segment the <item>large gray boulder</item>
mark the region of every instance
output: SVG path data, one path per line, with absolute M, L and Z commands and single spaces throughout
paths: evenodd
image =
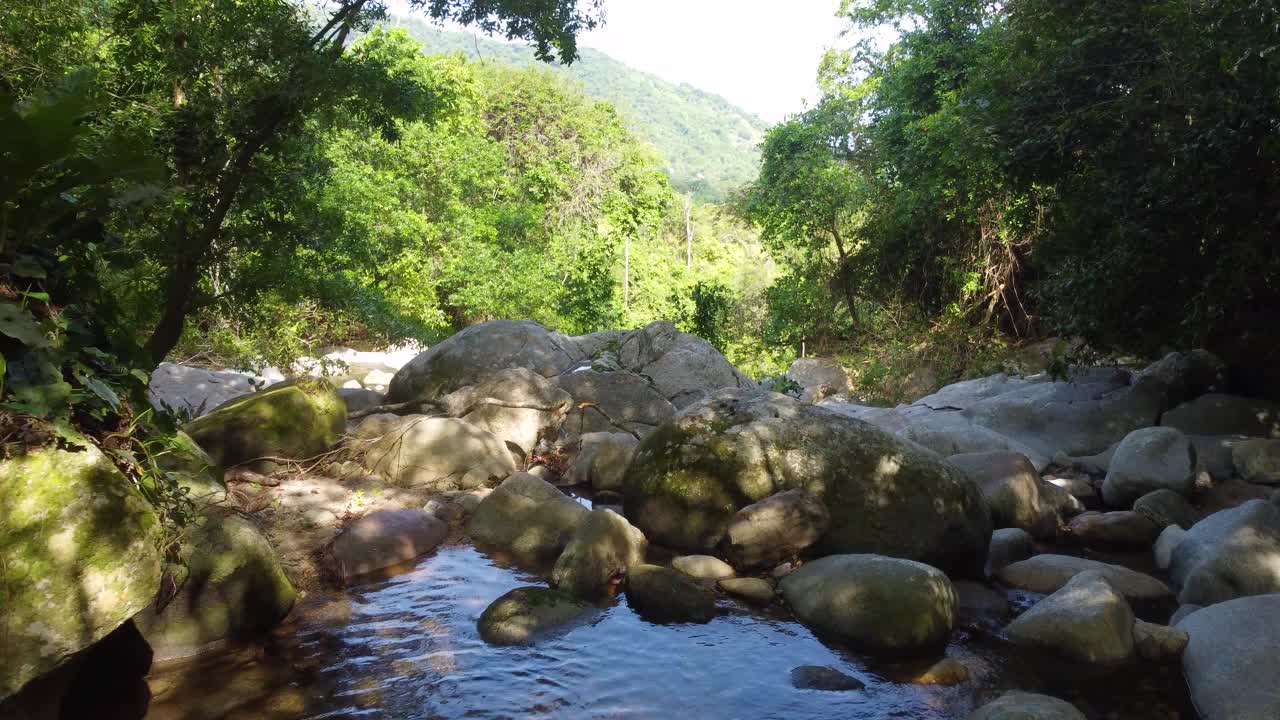
M 421 510 L 401 509 L 378 511 L 360 518 L 347 527 L 334 541 L 330 549 L 337 575 L 345 580 L 406 562 L 435 549 L 448 535 L 448 523 L 435 515 Z
M 622 489 L 626 468 L 639 445 L 639 441 L 633 436 L 626 433 L 592 432 L 579 436 L 580 447 L 566 471 L 563 480 L 565 485 L 589 485 L 597 491 L 618 491 Z
M 1064 586 L 1039 602 L 1014 620 L 1006 629 L 1006 634 L 1015 645 L 1036 648 L 1091 665 L 1121 665 L 1135 656 L 1134 627 L 1135 617 L 1125 597 L 1115 590 L 1100 572 L 1088 571 L 1076 575 Z
M 609 510 L 597 508 L 589 512 L 576 528 L 569 542 L 556 562 L 550 577 L 550 583 L 553 587 L 578 597 L 593 600 L 606 596 L 611 589 L 613 580 L 618 579 L 631 567 L 643 563 L 647 542 L 643 534 L 623 517 Z
M 833 522 L 819 544 L 821 553 L 870 552 L 924 561 L 949 571 L 981 575 L 991 531 L 988 510 L 976 485 L 961 471 L 930 452 L 872 426 L 778 394 L 725 391 L 688 409 L 644 440 L 628 468 L 623 491 L 626 514 L 653 542 L 687 550 L 710 550 L 720 543 L 737 511 L 781 491 L 802 488 L 821 498 Z
M 978 484 L 990 510 L 994 528 L 1020 528 L 1039 540 L 1055 536 L 1061 519 L 1055 503 L 1047 496 L 1046 486 L 1033 464 L 1024 455 L 1005 452 L 985 452 L 951 455 L 948 460 L 968 473 Z
M 430 487 L 440 491 L 477 488 L 505 478 L 517 469 L 508 447 L 495 436 L 465 421 L 455 418 L 419 417 L 407 419 L 385 434 L 368 449 L 362 461 L 370 472 L 381 475 L 401 486 Z
M 783 579 L 780 586 L 784 598 L 802 622 L 825 632 L 829 632 L 864 650 L 887 654 L 913 654 L 936 650 L 945 645 L 955 624 L 957 609 L 956 595 L 946 575 L 937 569 L 918 562 L 875 555 L 832 555 L 807 563 Z
M 1131 601 L 1156 601 L 1172 599 L 1173 594 L 1167 585 L 1154 577 L 1121 566 L 1079 557 L 1050 554 L 1043 554 L 1009 565 L 998 573 L 1000 581 L 1014 588 L 1042 594 L 1051 594 L 1065 586 L 1072 578 L 1081 573 L 1093 571 L 1100 573 L 1115 590 Z
M 267 632 L 285 618 L 294 605 L 296 594 L 269 541 L 251 522 L 237 516 L 208 516 L 200 521 L 181 548 L 183 563 L 170 576 L 180 581 L 177 593 L 163 603 L 154 603 L 134 618 L 135 624 L 150 646 L 157 661 L 194 655 L 212 643 L 226 639 L 240 641 L 252 639 Z
M 715 391 L 724 388 L 756 388 L 757 383 L 733 367 L 722 354 L 702 338 L 678 331 L 671 322 L 659 321 L 629 333 L 622 339 L 619 354 L 620 361 L 627 370 L 648 377 L 676 408 L 683 408 L 706 397 Z
M 786 373 L 786 377 L 806 389 L 821 385 L 827 385 L 834 394 L 848 395 L 852 387 L 848 373 L 836 358 L 817 357 L 815 358 L 800 358 L 793 361 Z
M 1087 720 L 1086 716 L 1071 704 L 1063 700 L 1049 696 L 1019 691 L 1013 691 L 1005 694 L 996 700 L 981 707 L 968 716 L 968 720 Z
M 151 506 L 134 486 L 100 450 L 86 440 L 76 452 L 47 446 L 0 462 L 0 620 L 0 700 L 14 694 L 30 681 L 57 668 L 81 650 L 103 638 L 145 608 L 156 595 L 161 579 L 160 524 Z
M 819 541 L 830 526 L 830 517 L 820 498 L 802 488 L 782 492 L 742 508 L 734 515 L 727 528 L 722 544 L 724 554 L 732 565 L 740 569 L 772 567 L 786 559 L 794 557 Z
M 1187 434 L 1218 436 L 1227 435 L 1240 435 L 1252 437 L 1280 438 L 1280 403 L 1258 399 L 1210 392 L 1165 412 L 1160 419 L 1160 424 L 1180 430 Z
M 591 613 L 591 606 L 561 591 L 535 586 L 527 586 L 514 589 L 498 598 L 483 611 L 477 623 L 479 634 L 484 641 L 496 645 L 530 645 L 557 630 L 561 630 Z
M 461 419 L 514 447 L 527 456 L 542 438 L 555 438 L 572 402 L 570 395 L 550 380 L 526 368 L 520 367 L 494 371 L 477 382 L 454 391 L 438 399 L 436 404 L 449 416 Z
M 1182 656 L 1182 668 L 1196 708 L 1204 720 L 1273 720 L 1280 716 L 1280 665 L 1276 662 L 1280 649 L 1280 594 L 1266 594 L 1235 599 L 1193 612 L 1182 619 L 1176 626 L 1189 635 L 1189 642 Z
M 651 381 L 641 375 L 625 372 L 598 372 L 591 370 L 579 370 L 559 376 L 555 382 L 572 397 L 572 406 L 561 428 L 559 444 L 571 444 L 583 434 L 598 432 L 627 433 L 638 439 L 651 433 L 657 426 L 670 420 L 675 415 L 675 408 Z
M 591 333 L 585 335 L 573 336 L 569 338 L 578 345 L 586 358 L 594 358 L 605 352 L 613 350 L 620 346 L 621 342 L 627 331 L 623 330 L 605 330 Z
M 985 400 L 1010 392 L 1046 382 L 1044 378 L 1026 378 L 999 373 L 994 375 L 958 382 L 944 387 L 932 394 L 921 398 L 912 405 L 927 407 L 934 410 L 966 410 Z
M 202 415 L 235 398 L 255 392 L 255 377 L 246 373 L 226 370 L 218 371 L 165 362 L 158 365 L 152 374 L 148 386 L 148 399 L 157 410 L 170 410 L 193 417 Z
M 477 542 L 488 544 L 510 552 L 522 560 L 549 563 L 555 560 L 570 541 L 577 526 L 589 514 L 587 509 L 548 483 L 527 473 L 518 473 L 508 478 L 480 502 L 466 528 Z
M 1166 427 L 1150 427 L 1137 430 L 1127 435 L 1117 448 L 1108 469 L 1102 488 L 1103 501 L 1109 506 L 1128 509 L 1141 496 L 1154 490 L 1167 489 L 1185 496 L 1190 495 L 1195 485 L 1196 459 L 1194 447 L 1184 434 L 1175 429 Z
M 1221 360 L 1206 350 L 1196 349 L 1188 352 L 1171 352 L 1134 376 L 1133 385 L 1137 388 L 1164 397 L 1166 409 L 1220 388 L 1225 383 L 1225 367 Z
M 1196 523 L 1173 551 L 1171 559 L 1170 576 L 1174 585 L 1179 588 L 1178 602 L 1206 606 L 1244 596 L 1280 592 L 1280 508 L 1266 501 L 1253 500 L 1234 508 L 1219 511 Z
M 429 402 L 465 386 L 473 385 L 495 371 L 510 368 L 526 368 L 543 377 L 554 377 L 587 359 L 580 347 L 569 338 L 531 321 L 495 320 L 466 328 L 415 358 L 395 373 L 387 392 L 387 402 L 396 403 L 418 400 Z

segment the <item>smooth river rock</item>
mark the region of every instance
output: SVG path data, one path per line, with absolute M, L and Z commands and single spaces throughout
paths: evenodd
M 953 455 L 947 459 L 968 473 L 978 484 L 991 512 L 993 528 L 1019 528 L 1039 539 L 1049 538 L 1056 534 L 1060 520 L 1056 505 L 1043 492 L 1045 484 L 1031 461 L 1021 454 L 1005 452 L 984 452 Z
M 1189 635 L 1189 642 L 1182 656 L 1182 667 L 1196 707 L 1204 720 L 1273 720 L 1280 717 L 1280 662 L 1280 634 L 1275 631 L 1280 625 L 1280 594 L 1267 594 L 1235 599 L 1195 611 L 1182 619 L 1176 627 Z
M 1154 490 L 1167 489 L 1184 496 L 1189 495 L 1195 486 L 1196 458 L 1194 447 L 1186 436 L 1174 428 L 1162 427 L 1151 427 L 1134 431 L 1125 437 L 1116 450 L 1102 486 L 1103 501 L 1109 506 L 1128 509 L 1140 497 Z
M 1264 500 L 1252 500 L 1242 505 L 1212 514 L 1192 527 L 1171 554 L 1170 576 L 1174 585 L 1179 588 L 1178 602 L 1206 606 L 1244 596 L 1280 592 L 1280 508 Z
M 707 623 L 717 614 L 715 593 L 711 588 L 682 572 L 669 568 L 643 564 L 632 567 L 628 572 L 626 580 L 626 594 L 629 605 L 642 617 L 654 622 L 665 623 Z
M 577 526 L 569 542 L 557 560 L 551 574 L 550 583 L 552 587 L 592 601 L 606 596 L 611 591 L 611 582 L 622 575 L 629 568 L 643 563 L 647 542 L 643 534 L 623 517 L 610 510 L 597 508 L 589 512 Z
M 339 577 L 348 579 L 406 562 L 435 549 L 448 536 L 448 523 L 436 515 L 423 510 L 401 509 L 376 511 L 360 518 L 347 527 L 334 541 L 330 551 Z
M 488 643 L 499 645 L 529 645 L 551 632 L 582 618 L 591 612 L 591 606 L 559 591 L 537 586 L 528 586 L 514 589 L 498 598 L 483 611 L 477 624 L 481 638 Z
M 1071 704 L 1063 700 L 1049 696 L 1019 691 L 1013 691 L 978 709 L 968 716 L 968 720 L 1087 720 L 1086 716 Z
M 1102 574 L 1113 588 L 1130 601 L 1170 600 L 1174 594 L 1165 583 L 1151 576 L 1121 566 L 1079 557 L 1051 554 L 1043 554 L 1008 566 L 998 573 L 1001 582 L 1018 589 L 1045 594 L 1053 593 L 1067 584 L 1075 575 L 1090 571 L 1096 571 Z
M 779 493 L 743 508 L 736 513 L 728 525 L 722 544 L 723 551 L 731 564 L 739 569 L 772 567 L 785 560 L 796 556 L 819 541 L 830 526 L 830 516 L 820 498 L 802 488 Z
M 1131 659 L 1135 652 L 1133 630 L 1135 619 L 1129 604 L 1121 594 L 1115 590 L 1100 571 L 1087 571 L 1075 575 L 1061 588 L 1039 602 L 1014 620 L 1006 629 L 1006 634 L 1015 645 L 1040 649 L 1083 663 L 1094 665 L 1120 665 Z
M 577 526 L 590 513 L 585 507 L 544 481 L 526 473 L 517 473 L 506 480 L 481 501 L 467 524 L 467 530 L 476 541 L 489 544 L 510 552 L 520 559 L 540 563 L 552 563 L 570 541 Z

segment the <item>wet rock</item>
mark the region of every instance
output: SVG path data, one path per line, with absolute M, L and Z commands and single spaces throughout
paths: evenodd
M 1154 559 L 1157 567 L 1163 570 L 1167 570 L 1172 562 L 1172 555 L 1174 551 L 1187 537 L 1187 531 L 1177 525 L 1169 525 L 1160 533 L 1153 548 Z
M 1150 546 L 1158 536 L 1160 528 L 1147 516 L 1135 511 L 1127 510 L 1102 513 L 1085 513 L 1072 519 L 1066 529 L 1066 533 L 1078 542 L 1090 547 L 1123 546 Z
M 978 487 L 961 471 L 929 452 L 871 426 L 779 394 L 721 391 L 715 398 L 688 408 L 675 419 L 644 440 L 628 468 L 624 485 L 625 511 L 653 542 L 685 550 L 711 550 L 721 541 L 737 510 L 784 490 L 803 488 L 822 498 L 833 522 L 819 545 L 822 552 L 870 551 L 924 561 L 960 574 L 981 574 L 990 537 L 990 519 Z
M 569 542 L 555 564 L 551 574 L 550 583 L 553 587 L 578 597 L 593 600 L 606 596 L 611 591 L 611 581 L 629 568 L 643 563 L 647 542 L 643 534 L 623 517 L 609 510 L 597 508 L 589 512 L 576 528 Z
M 1275 661 L 1280 655 L 1280 635 L 1274 631 L 1280 624 L 1280 595 L 1268 594 L 1235 599 L 1199 610 L 1181 619 L 1176 627 L 1189 635 L 1189 642 L 1182 656 L 1182 666 L 1195 706 L 1205 720 L 1272 720 L 1280 716 L 1280 665 Z
M 436 404 L 449 416 L 459 418 L 513 446 L 526 456 L 533 450 L 541 437 L 555 437 L 571 405 L 571 397 L 554 382 L 527 368 L 517 367 L 493 371 L 473 384 L 462 387 L 438 399 Z
M 1180 588 L 1178 602 L 1209 606 L 1239 597 L 1280 592 L 1280 509 L 1268 502 L 1254 500 L 1238 507 L 1217 512 L 1202 520 L 1189 530 L 1186 537 L 1174 550 L 1171 557 L 1170 576 L 1174 585 Z
M 836 358 L 802 358 L 794 360 L 785 376 L 805 389 L 820 385 L 826 385 L 831 388 L 833 394 L 848 395 L 852 387 L 847 371 L 843 368 Z
M 514 589 L 498 598 L 486 608 L 479 618 L 477 625 L 481 638 L 486 642 L 497 645 L 529 645 L 551 632 L 582 618 L 590 613 L 590 606 L 565 593 L 542 587 L 528 586 Z
M 1160 420 L 1162 425 L 1179 429 L 1186 434 L 1205 435 L 1238 435 L 1267 438 L 1280 438 L 1280 403 L 1219 393 L 1209 393 L 1182 404 L 1164 413 Z
M 957 599 L 958 616 L 961 621 L 971 623 L 983 623 L 999 621 L 1001 628 L 1011 612 L 1008 600 L 1004 594 L 978 582 L 965 580 L 957 580 L 952 583 Z
M 1164 427 L 1152 427 L 1137 430 L 1126 436 L 1117 449 L 1103 484 L 1102 491 L 1104 502 L 1111 507 L 1129 508 L 1141 496 L 1154 490 L 1167 489 L 1184 496 L 1190 495 L 1194 487 L 1196 464 L 1194 449 L 1188 438 L 1176 429 Z
M 1065 555 L 1043 554 L 1008 566 L 999 572 L 999 579 L 1005 584 L 1018 589 L 1045 594 L 1053 593 L 1067 584 L 1076 575 L 1084 572 L 1095 571 L 1101 573 L 1112 587 L 1130 601 L 1162 600 L 1171 598 L 1173 594 L 1167 585 L 1154 577 L 1117 565 L 1113 565 L 1094 560 Z
M 372 390 L 361 388 L 349 388 L 343 387 L 336 390 L 338 396 L 342 399 L 348 414 L 365 411 L 382 405 L 385 397 L 380 393 Z
M 1133 631 L 1135 644 L 1139 656 L 1146 660 L 1154 662 L 1163 662 L 1178 659 L 1189 641 L 1187 633 L 1174 627 L 1150 623 L 1140 620 L 1136 620 Z
M 407 402 L 416 400 L 429 402 L 463 387 L 476 384 L 479 380 L 495 371 L 510 368 L 526 368 L 543 377 L 550 378 L 568 370 L 586 359 L 578 345 L 565 336 L 531 321 L 496 320 L 469 327 L 414 358 L 396 373 L 388 388 L 387 401 L 393 403 Z
M 963 684 L 969 680 L 971 676 L 970 669 L 963 663 L 953 658 L 943 658 L 926 669 L 911 680 L 913 684 L 924 685 L 951 686 Z
M 0 461 L 0 604 L 0 700 L 15 693 L 28 682 L 55 669 L 83 649 L 105 637 L 151 603 L 160 585 L 162 559 L 159 552 L 160 524 L 148 501 L 103 453 L 85 439 L 77 452 L 47 447 Z
M 580 436 L 580 450 L 566 471 L 565 485 L 589 485 L 597 491 L 616 491 L 621 489 L 627 465 L 639 444 L 635 437 L 627 433 L 591 432 Z
M 715 557 L 706 555 L 691 555 L 677 557 L 673 559 L 671 564 L 673 568 L 691 577 L 707 580 L 717 580 L 734 577 L 735 573 L 733 568 L 723 561 Z
M 1188 529 L 1200 520 L 1200 515 L 1182 495 L 1167 489 L 1160 489 L 1142 496 L 1134 503 L 1133 510 L 1151 520 L 1157 527 L 1162 528 L 1173 525 Z
M 804 665 L 792 669 L 790 676 L 793 687 L 804 690 L 835 691 L 849 691 L 863 689 L 866 685 L 861 681 L 834 668 L 823 666 Z
M 831 633 L 859 648 L 872 652 L 891 654 L 911 654 L 937 649 L 946 643 L 956 620 L 956 596 L 949 580 L 940 570 L 917 562 L 874 555 L 832 555 L 808 563 L 783 579 L 780 586 L 783 596 L 801 621 L 822 631 Z
M 339 440 L 345 428 L 346 406 L 333 387 L 325 380 L 302 380 L 291 383 L 281 384 L 260 392 L 234 399 L 181 428 L 220 466 L 229 467 L 262 458 L 279 457 L 295 459 L 308 459 L 327 451 Z
M 558 557 L 570 540 L 579 523 L 587 516 L 589 511 L 548 483 L 525 473 L 517 473 L 506 480 L 481 501 L 467 525 L 467 529 L 474 539 L 509 551 L 523 559 L 539 562 L 551 562 Z
M 364 465 L 370 472 L 381 475 L 396 484 L 404 486 L 430 487 L 437 490 L 474 489 L 505 478 L 516 470 L 515 463 L 506 445 L 495 436 L 459 419 L 438 417 L 430 418 L 425 417 L 405 421 L 396 426 L 370 447 L 363 458 Z
M 1236 471 L 1245 481 L 1262 484 L 1273 485 L 1280 484 L 1280 440 L 1266 439 L 1254 439 L 1236 443 L 1232 448 L 1232 462 Z
M 1068 702 L 1049 696 L 1018 691 L 1013 691 L 982 707 L 969 715 L 968 720 L 1086 720 L 1086 716 Z
M 954 454 L 947 459 L 968 473 L 978 484 L 991 512 L 993 528 L 1021 528 L 1037 538 L 1053 537 L 1060 521 L 1056 507 L 1042 493 L 1042 482 L 1036 469 L 1024 455 L 1005 452 Z
M 1034 556 L 1036 552 L 1033 538 L 1024 530 L 1017 528 L 1004 528 L 993 532 L 988 557 L 987 574 L 996 573 L 1008 565 Z
M 725 388 L 758 388 L 757 383 L 733 367 L 722 354 L 702 338 L 678 331 L 671 322 L 658 321 L 626 334 L 620 343 L 619 360 L 628 371 L 650 378 L 661 393 L 678 409 L 702 400 L 715 391 Z
M 772 603 L 776 594 L 772 583 L 762 578 L 748 577 L 744 578 L 728 578 L 719 580 L 717 584 L 720 589 L 728 594 L 738 597 L 758 605 L 766 605 Z
M 447 522 L 433 514 L 420 510 L 402 509 L 398 510 L 383 510 L 371 513 L 355 521 L 334 540 L 331 550 L 337 575 L 345 580 L 405 562 L 431 551 L 443 541 L 448 534 Z
M 248 640 L 264 634 L 284 619 L 294 605 L 296 594 L 268 540 L 251 522 L 237 516 L 211 517 L 202 519 L 182 548 L 182 572 L 171 574 L 181 580 L 177 593 L 163 606 L 153 604 L 134 618 L 135 625 L 145 638 L 157 661 L 193 655 L 209 644 L 223 639 Z
M 738 568 L 759 568 L 773 566 L 785 559 L 794 557 L 819 541 L 830 525 L 830 518 L 824 505 L 818 497 L 801 488 L 775 494 L 759 502 L 744 507 L 734 515 L 727 528 L 722 544 L 723 551 L 731 564 Z
M 629 605 L 642 617 L 654 622 L 682 622 L 703 623 L 708 622 L 716 616 L 715 595 L 713 590 L 680 571 L 653 565 L 641 565 L 630 568 L 626 580 L 626 594 Z
M 1064 586 L 1038 603 L 1014 620 L 1006 629 L 1007 636 L 1016 645 L 1041 649 L 1082 662 L 1098 665 L 1119 665 L 1131 659 L 1135 652 L 1133 630 L 1135 618 L 1126 599 L 1110 585 L 1102 574 L 1097 572 L 1084 572 L 1076 575 Z
M 572 406 L 565 421 L 561 426 L 558 443 L 562 445 L 572 444 L 582 435 L 599 432 L 627 434 L 638 439 L 648 435 L 658 426 L 674 417 L 676 409 L 647 377 L 627 372 L 600 372 L 591 370 L 570 372 L 559 376 L 555 382 L 572 397 Z

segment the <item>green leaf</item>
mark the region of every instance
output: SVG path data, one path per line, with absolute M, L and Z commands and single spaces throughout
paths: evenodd
M 57 381 L 46 384 L 34 385 L 21 385 L 13 387 L 13 395 L 16 401 L 27 408 L 25 412 L 43 418 L 49 418 L 59 414 L 66 409 L 73 390 L 72 386 L 64 381 Z
M 0 301 L 0 332 L 15 339 L 31 348 L 43 348 L 49 345 L 48 339 L 42 334 L 39 324 L 26 309 L 17 304 L 10 301 Z
M 38 300 L 47 304 L 50 302 L 50 296 L 45 292 L 32 292 L 28 291 L 21 293 L 25 296 L 32 299 Z
M 102 400 L 114 410 L 118 410 L 120 405 L 119 397 L 109 385 L 95 376 L 91 375 L 86 375 L 78 378 L 86 389 Z

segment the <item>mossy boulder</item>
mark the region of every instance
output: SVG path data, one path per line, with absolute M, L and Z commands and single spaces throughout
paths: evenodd
M 496 645 L 529 645 L 546 635 L 573 623 L 591 613 L 591 606 L 563 592 L 536 586 L 528 586 L 515 589 L 498 598 L 483 611 L 477 623 L 479 634 L 484 641 Z
M 151 646 L 157 660 L 194 655 L 211 643 L 226 639 L 243 640 L 265 633 L 281 621 L 292 608 L 296 597 L 295 590 L 285 574 L 271 545 L 255 525 L 242 517 L 209 515 L 192 527 L 181 547 L 182 564 L 171 569 L 171 575 L 179 586 L 176 594 L 165 602 L 158 600 L 135 618 L 135 623 Z
M 47 447 L 0 463 L 0 699 L 16 693 L 25 683 L 58 667 L 71 656 L 106 636 L 149 604 L 159 588 L 162 562 L 159 550 L 160 524 L 153 510 L 140 493 L 103 453 L 85 440 L 76 451 Z
M 820 498 L 832 519 L 815 549 L 821 554 L 858 552 L 882 554 L 925 562 L 950 572 L 981 575 L 991 535 L 991 518 L 979 488 L 965 473 L 933 453 L 864 422 L 773 393 L 727 390 L 688 408 L 643 441 L 627 469 L 623 488 L 625 514 L 655 543 L 686 550 L 709 551 L 723 539 L 737 511 L 782 491 L 803 489 Z
M 330 383 L 322 379 L 309 379 L 277 385 L 260 392 L 234 399 L 182 427 L 218 466 L 228 467 L 265 457 L 308 459 L 329 450 L 338 440 L 345 429 L 346 411 L 344 402 Z

